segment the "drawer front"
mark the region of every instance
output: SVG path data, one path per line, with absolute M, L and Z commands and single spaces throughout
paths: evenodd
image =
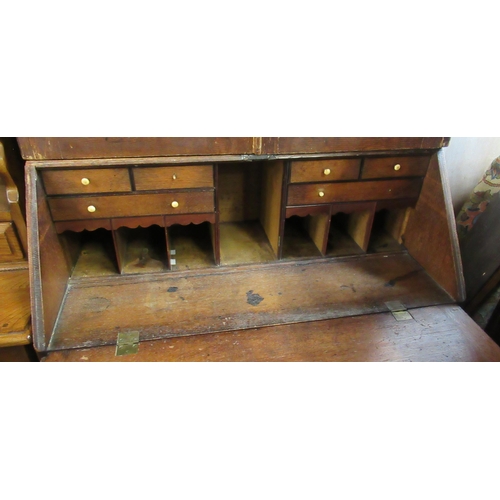
M 337 160 L 322 160 L 300 161 L 293 161 L 291 167 L 290 183 L 316 182 L 323 182 L 341 180 L 354 180 L 358 179 L 361 161 L 360 159 L 341 159 Z
M 213 169 L 212 165 L 201 165 L 199 166 L 184 166 L 154 167 L 134 168 L 133 172 L 136 190 L 141 191 L 146 190 L 169 189 L 200 188 L 214 187 Z
M 430 160 L 430 156 L 414 156 L 412 157 L 396 157 L 374 158 L 366 158 L 364 164 L 361 176 L 362 179 L 387 178 L 392 177 L 402 177 L 425 176 Z
M 201 191 L 199 192 L 186 192 L 151 194 L 142 194 L 106 196 L 60 198 L 49 199 L 49 204 L 54 221 L 124 217 L 171 214 L 202 213 L 214 211 L 214 191 Z
M 415 198 L 419 195 L 422 182 L 422 179 L 403 179 L 398 180 L 355 182 L 331 183 L 323 183 L 292 185 L 288 187 L 287 206 L 340 202 L 369 201 L 406 198 Z
M 129 172 L 127 168 L 113 168 L 111 169 L 87 169 L 42 171 L 42 176 L 44 183 L 47 195 L 62 195 L 94 193 L 125 192 L 131 191 Z

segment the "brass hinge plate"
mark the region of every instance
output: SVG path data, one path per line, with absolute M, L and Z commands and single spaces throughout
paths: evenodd
M 391 301 L 384 303 L 397 321 L 405 321 L 414 319 L 407 309 L 405 305 L 398 301 Z
M 118 333 L 115 356 L 120 356 L 130 354 L 134 354 L 138 352 L 139 344 L 139 331 L 130 331 L 128 332 L 122 332 Z

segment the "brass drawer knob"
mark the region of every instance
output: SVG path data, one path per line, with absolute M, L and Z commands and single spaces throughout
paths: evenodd
M 175 180 L 177 179 L 177 175 L 175 174 L 173 174 L 172 179 Z
M 325 195 L 324 191 L 320 190 L 318 194 L 320 196 L 318 197 L 323 197 Z
M 400 164 L 396 164 L 395 166 L 394 164 L 394 169 L 395 171 L 399 171 L 401 169 L 401 165 Z
M 96 207 L 92 205 L 90 205 L 91 206 L 88 206 L 87 210 L 89 211 L 87 212 L 94 213 L 96 211 Z
M 84 178 L 81 179 L 81 184 L 85 186 L 89 185 L 90 184 L 90 180 L 89 179 L 84 177 Z
M 327 169 L 324 169 L 323 173 L 325 174 L 323 175 L 330 175 L 331 171 L 329 168 L 325 168 Z
M 179 205 L 180 204 L 176 201 L 173 201 L 171 204 L 171 205 L 173 208 L 177 208 Z

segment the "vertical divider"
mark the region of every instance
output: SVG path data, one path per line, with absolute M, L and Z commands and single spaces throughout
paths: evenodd
M 281 204 L 280 215 L 279 232 L 278 243 L 279 241 L 277 258 L 281 261 L 283 254 L 283 244 L 285 227 L 286 217 L 286 210 L 288 191 L 288 187 L 290 175 L 291 163 L 289 160 L 284 162 L 282 177 L 281 190 Z
M 218 266 L 220 265 L 220 233 L 219 210 L 219 200 L 218 177 L 218 165 L 217 163 L 213 165 L 214 181 L 214 197 L 215 219 L 215 223 L 211 227 L 211 234 L 215 265 Z
M 125 265 L 126 253 L 126 242 L 121 233 L 120 232 L 119 228 L 114 228 L 112 220 L 112 235 L 114 244 L 116 259 L 118 266 L 119 273 L 123 275 L 123 270 Z
M 405 232 L 408 221 L 411 211 L 410 206 L 405 208 L 400 208 L 389 211 L 385 221 L 384 228 L 387 232 L 389 234 L 400 244 L 403 242 L 402 236 Z
M 263 165 L 262 186 L 262 198 L 260 214 L 260 220 L 276 258 L 279 256 L 280 236 L 282 205 L 282 185 L 284 173 L 284 161 L 271 161 Z
M 373 203 L 369 210 L 357 211 L 352 213 L 349 217 L 347 228 L 348 233 L 364 252 L 367 251 L 374 219 L 376 207 L 376 203 Z
M 329 212 L 327 213 L 319 213 L 321 214 L 307 216 L 304 220 L 305 227 L 314 243 L 323 256 L 325 255 L 327 247 L 330 222 L 331 217 Z
M 168 218 L 169 217 L 165 216 L 163 217 L 164 221 L 164 229 L 166 245 L 167 259 L 167 268 L 169 271 L 172 270 L 171 259 L 172 258 L 171 253 L 171 247 L 169 235 L 168 230 Z

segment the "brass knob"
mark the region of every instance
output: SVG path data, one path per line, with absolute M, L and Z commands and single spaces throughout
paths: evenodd
M 400 164 L 396 164 L 395 166 L 394 164 L 394 169 L 395 171 L 399 171 L 401 167 L 401 166 Z
M 94 213 L 96 211 L 96 207 L 92 205 L 90 205 L 91 206 L 88 206 L 87 210 L 89 211 L 87 212 Z
M 330 175 L 331 171 L 329 168 L 325 168 L 327 169 L 324 169 L 323 173 L 325 174 L 323 175 Z
M 85 185 L 86 186 L 90 184 L 90 180 L 87 178 L 82 178 L 81 181 L 82 185 Z
M 178 179 L 177 178 L 176 174 L 173 174 L 172 179 L 174 180 Z
M 323 197 L 325 195 L 324 191 L 319 191 L 319 194 L 318 192 L 319 197 Z
M 171 204 L 171 205 L 173 208 L 177 208 L 179 205 L 180 204 L 176 201 L 173 201 Z

